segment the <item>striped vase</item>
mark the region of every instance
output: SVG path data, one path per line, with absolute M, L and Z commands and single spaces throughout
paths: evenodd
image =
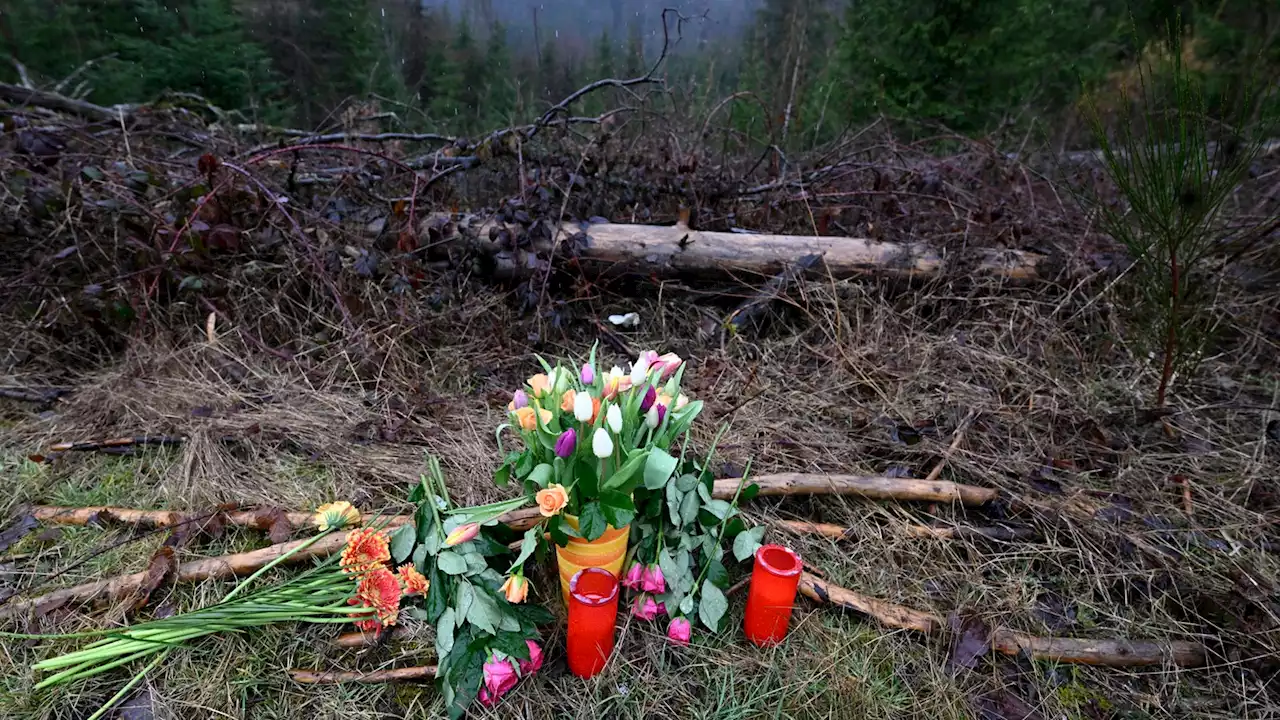
M 556 545 L 556 550 L 563 600 L 567 606 L 569 598 L 569 583 L 574 574 L 585 567 L 599 567 L 607 570 L 620 578 L 629 538 L 629 525 L 622 528 L 615 528 L 608 526 L 602 536 L 592 541 L 570 537 L 567 545 L 563 547 Z M 578 530 L 578 517 L 566 513 L 564 517 L 570 526 Z

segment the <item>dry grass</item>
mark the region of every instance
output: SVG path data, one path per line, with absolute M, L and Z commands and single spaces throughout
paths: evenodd
M 1106 299 L 1082 292 L 1042 295 L 1027 289 L 935 286 L 908 290 L 851 283 L 807 285 L 761 335 L 711 342 L 701 330 L 707 309 L 686 301 L 601 293 L 585 302 L 582 316 L 637 309 L 646 323 L 625 340 L 633 347 L 669 347 L 692 359 L 693 393 L 708 401 L 708 419 L 696 439 L 704 445 L 719 422 L 730 422 L 721 455 L 727 472 L 752 458 L 758 470 L 928 473 L 964 417 L 974 417 L 942 477 L 1002 489 L 1005 498 L 993 509 L 897 505 L 828 497 L 751 503 L 752 517 L 803 517 L 855 528 L 851 541 L 785 538 L 835 582 L 870 595 L 943 614 L 959 612 L 1038 634 L 1200 640 L 1212 649 L 1208 669 L 1099 670 L 993 657 L 973 672 L 947 669 L 947 640 L 888 632 L 861 619 L 806 605 L 791 641 L 772 653 L 755 650 L 735 630 L 678 652 L 663 645 L 658 626 L 628 625 L 615 664 L 591 683 L 569 677 L 552 636 L 552 664 L 537 681 L 525 684 L 492 716 L 778 718 L 974 717 L 976 697 L 1010 691 L 1048 717 L 1274 717 L 1280 710 L 1273 677 L 1280 636 L 1275 599 L 1280 557 L 1253 547 L 1276 540 L 1280 454 L 1263 430 L 1280 412 L 1280 384 L 1265 362 L 1276 342 L 1263 334 L 1235 335 L 1195 378 L 1177 380 L 1169 429 L 1138 417 L 1158 369 L 1129 355 Z M 580 352 L 594 337 L 582 328 L 530 340 L 536 322 L 517 319 L 497 296 L 479 292 L 457 301 L 430 330 L 372 332 L 358 354 L 330 347 L 314 361 L 285 366 L 225 339 L 152 346 L 80 381 L 76 392 L 41 418 L 8 405 L 4 476 L 18 478 L 5 510 L 27 501 L 199 508 L 222 502 L 268 503 L 301 509 L 333 497 L 356 497 L 362 506 L 398 508 L 426 450 L 441 455 L 459 499 L 479 502 L 499 495 L 487 478 L 497 456 L 492 434 L 508 391 L 532 365 L 531 353 Z M 300 688 L 283 679 L 284 666 L 361 667 L 429 662 L 429 641 L 353 654 L 324 647 L 333 630 L 281 628 L 250 637 L 219 640 L 182 655 L 149 683 L 161 717 L 380 717 L 440 711 L 434 691 L 407 687 Z M 109 681 L 83 686 L 75 699 L 27 696 L 32 649 L 10 642 L 0 655 L 5 717 L 76 717 L 108 692 Z M 119 534 L 84 527 L 48 547 L 14 546 L 3 582 L 21 588 L 116 541 Z M 16 460 L 55 441 L 144 433 L 185 434 L 191 442 L 129 458 L 66 455 L 47 467 Z M 936 521 L 1029 526 L 1042 540 L 1020 543 L 920 540 L 902 533 L 904 524 Z M 146 561 L 146 541 L 96 557 L 79 575 L 137 569 Z M 1273 301 L 1255 300 L 1230 307 L 1244 329 Z M 173 591 L 180 607 L 212 596 L 208 587 Z M 1193 514 L 1188 516 L 1177 474 L 1188 478 Z M 91 625 L 96 619 L 76 614 L 61 627 Z M 234 536 L 224 543 L 265 543 L 261 537 Z M 226 548 L 205 545 L 189 552 L 213 554 Z

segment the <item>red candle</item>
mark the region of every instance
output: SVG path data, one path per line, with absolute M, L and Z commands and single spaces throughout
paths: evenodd
M 586 678 L 594 676 L 603 669 L 613 649 L 615 624 L 618 607 L 619 582 L 616 576 L 602 568 L 588 567 L 577 572 L 570 581 L 570 595 L 567 642 L 568 665 L 571 671 L 579 677 Z
M 760 547 L 756 553 L 746 606 L 744 628 L 746 636 L 757 646 L 774 645 L 781 641 L 786 634 L 801 574 L 802 564 L 798 554 L 787 548 L 773 544 Z

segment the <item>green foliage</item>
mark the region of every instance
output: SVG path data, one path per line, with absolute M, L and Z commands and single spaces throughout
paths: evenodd
M 1163 405 L 1174 370 L 1193 367 L 1210 329 L 1209 310 L 1216 287 L 1210 267 L 1214 247 L 1224 234 L 1224 205 L 1245 179 L 1275 125 L 1274 115 L 1250 127 L 1248 122 L 1259 102 L 1246 88 L 1240 92 L 1240 121 L 1235 125 L 1211 116 L 1204 80 L 1183 65 L 1183 47 L 1178 43 L 1139 65 L 1137 89 L 1121 103 L 1119 125 L 1113 139 L 1097 103 L 1089 97 L 1086 115 L 1101 150 L 1106 168 L 1124 202 L 1119 206 L 1106 202 L 1097 202 L 1108 232 L 1126 247 L 1134 263 L 1129 273 L 1132 296 L 1121 306 L 1131 308 L 1144 350 L 1162 354 L 1163 367 L 1155 398 L 1156 406 Z M 1168 36 L 1180 41 L 1182 32 L 1171 32 Z
M 251 109 L 275 117 L 283 108 L 282 85 L 264 48 L 250 39 L 231 0 L 184 0 L 176 3 L 157 0 L 123 0 L 109 4 L 87 0 L 69 0 L 57 3 L 20 3 L 9 16 L 8 52 L 28 66 L 30 70 L 52 80 L 61 80 L 88 61 L 98 61 L 81 75 L 92 91 L 87 98 L 102 105 L 150 100 L 169 90 L 199 93 L 219 107 Z
M 906 2 L 871 0 L 850 5 L 840 47 L 847 93 L 844 110 L 854 119 L 879 114 L 940 122 L 960 131 L 981 131 L 1033 104 L 1043 107 L 1060 107 L 1075 95 L 1078 79 L 1095 80 L 1108 68 L 1107 53 L 1113 48 L 1119 27 L 1117 16 L 1103 12 L 1095 0 L 910 0 Z

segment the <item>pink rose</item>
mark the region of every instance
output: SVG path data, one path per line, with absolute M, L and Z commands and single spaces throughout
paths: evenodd
M 629 567 L 621 583 L 625 587 L 635 590 L 640 590 L 643 577 L 643 567 L 640 563 L 636 562 Z
M 677 645 L 684 646 L 689 644 L 691 637 L 692 626 L 689 620 L 683 617 L 676 617 L 671 620 L 667 630 L 667 636 L 670 641 Z
M 509 659 L 499 659 L 491 655 L 490 660 L 483 665 L 484 685 L 495 702 L 516 685 L 519 679 L 516 668 Z
M 666 589 L 664 575 L 659 565 L 655 564 L 651 564 L 643 569 L 641 583 L 641 588 L 645 593 L 659 594 L 664 593 Z
M 526 642 L 530 655 L 530 660 L 520 660 L 519 665 L 520 671 L 522 676 L 527 676 L 536 672 L 540 669 L 543 663 L 543 653 L 538 643 L 528 639 Z
M 666 613 L 665 604 L 656 602 L 652 595 L 646 594 L 642 594 L 637 597 L 635 602 L 632 607 L 632 614 L 636 617 L 642 620 L 652 620 L 658 616 Z

